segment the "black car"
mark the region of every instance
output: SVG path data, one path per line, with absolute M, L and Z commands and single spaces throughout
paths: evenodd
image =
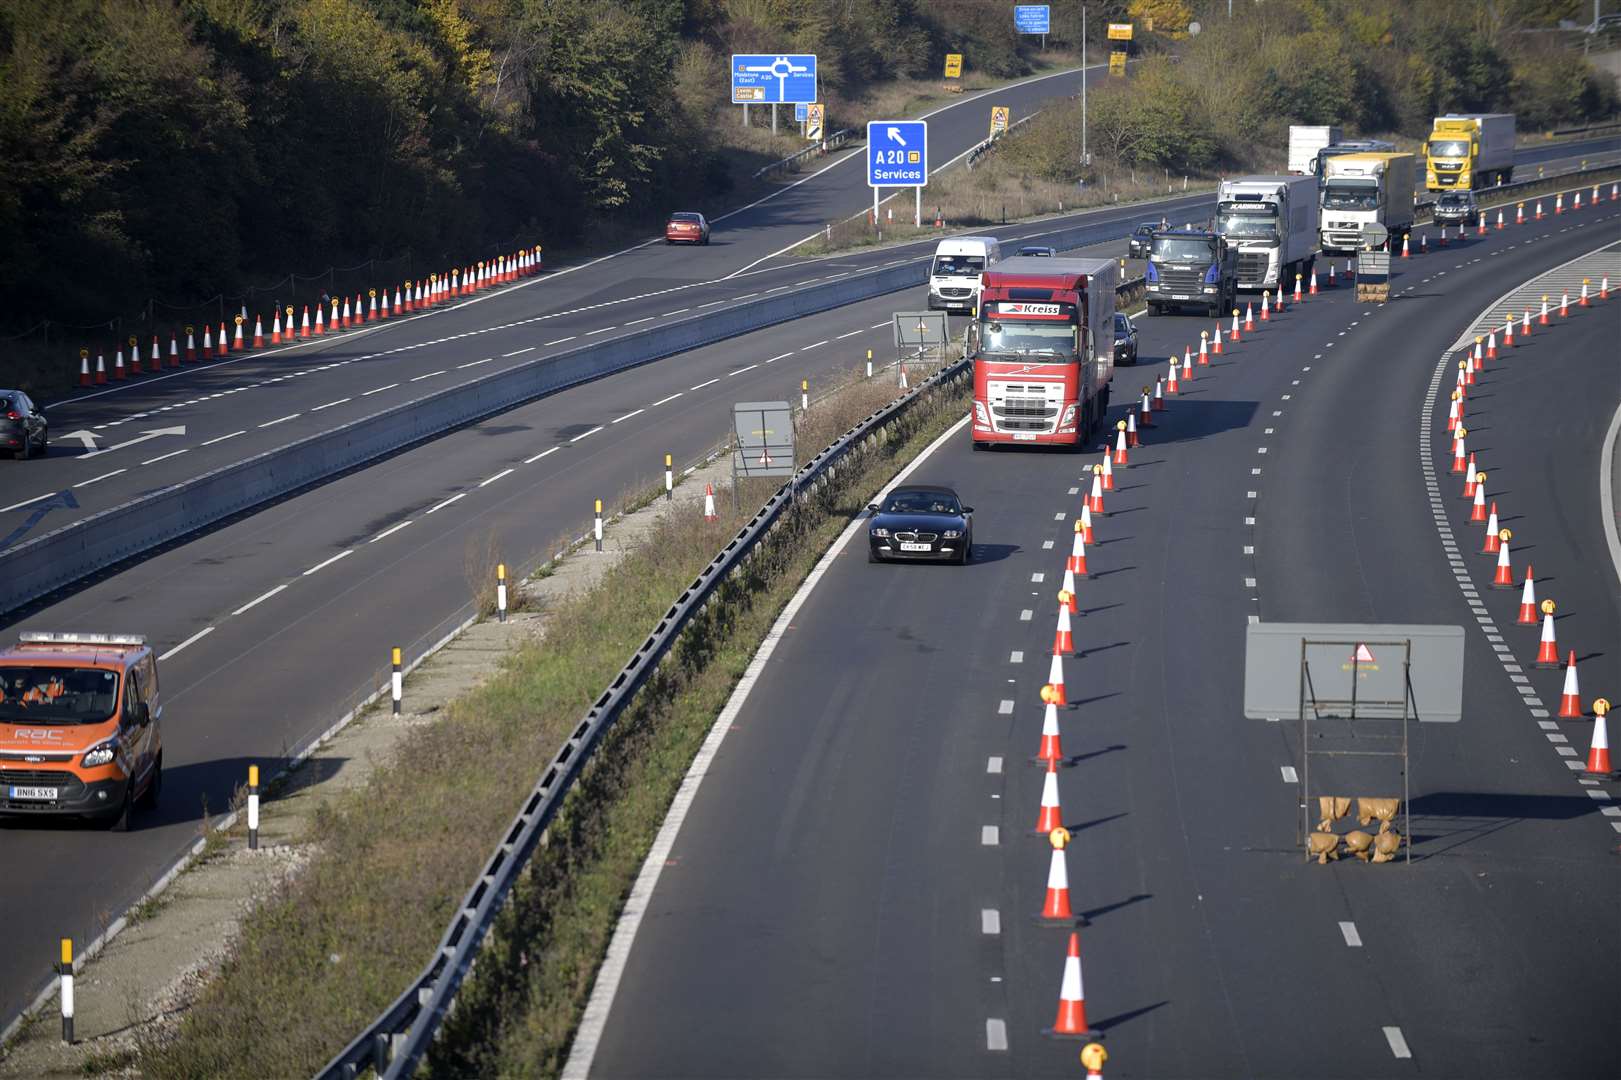
M 1117 312 L 1114 315 L 1114 359 L 1117 364 L 1130 364 L 1135 365 L 1138 361 L 1138 332 L 1130 318 L 1124 314 Z
M 45 453 L 48 441 L 48 424 L 43 411 L 23 392 L 0 389 L 0 450 L 9 451 L 14 458 L 26 459 L 35 455 Z
M 1016 253 L 1019 256 L 1046 257 L 1055 257 L 1057 253 L 1054 247 L 1046 245 L 1027 245 L 1019 248 Z
M 869 504 L 869 563 L 894 559 L 942 560 L 965 564 L 972 558 L 972 507 L 963 506 L 953 489 L 933 486 L 902 486 L 894 489 L 881 504 Z
M 1163 222 L 1141 222 L 1128 237 L 1128 258 L 1147 258 L 1151 245 L 1153 231 L 1166 227 Z
M 1437 199 L 1433 209 L 1433 217 L 1435 225 L 1478 225 L 1481 218 L 1481 212 L 1472 190 L 1443 192 Z

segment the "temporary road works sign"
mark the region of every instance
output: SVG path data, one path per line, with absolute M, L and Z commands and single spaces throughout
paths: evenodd
M 1109 23 L 1107 34 L 1108 40 L 1133 41 L 1134 26 L 1130 23 Z
M 896 121 L 870 121 L 867 126 L 868 185 L 874 187 L 926 186 L 928 182 L 927 121 Z
M 731 76 L 732 100 L 733 104 L 813 102 L 817 99 L 817 57 L 813 54 L 733 54 L 731 58 Z
M 824 137 L 825 119 L 825 103 L 809 103 L 807 107 L 807 119 L 806 138 L 811 141 L 819 141 Z
M 990 128 L 989 137 L 994 138 L 1006 131 L 1009 125 L 1009 107 L 1003 106 L 993 106 L 991 110 Z
M 962 75 L 963 61 L 963 54 L 953 53 L 945 56 L 944 78 L 958 78 Z
M 1113 76 L 1123 76 L 1125 73 L 1127 58 L 1127 53 L 1120 51 L 1111 51 L 1109 59 L 1109 73 Z

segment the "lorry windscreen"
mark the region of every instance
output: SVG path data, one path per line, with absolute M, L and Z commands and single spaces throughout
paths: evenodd
M 981 336 L 982 352 L 987 354 L 1052 357 L 1063 361 L 1073 361 L 1076 355 L 1075 344 L 1076 331 L 1074 325 L 1055 321 L 1021 321 L 998 316 L 982 319 Z
M 1150 257 L 1156 261 L 1168 262 L 1208 264 L 1214 257 L 1214 241 L 1193 238 L 1159 237 L 1154 240 Z
M 1224 203 L 1220 205 L 1217 223 L 1217 232 L 1223 235 L 1244 238 L 1277 239 L 1277 213 L 1275 207 L 1251 203 L 1236 204 Z M 1243 208 L 1234 211 L 1235 206 Z
M 1442 140 L 1440 141 L 1431 141 L 1429 151 L 1432 156 L 1439 157 L 1463 157 L 1469 154 L 1469 142 L 1462 140 Z
M 1379 204 L 1377 187 L 1371 184 L 1361 184 L 1357 185 L 1337 183 L 1331 180 L 1323 189 L 1322 200 L 1322 208 L 1336 210 L 1376 210 Z

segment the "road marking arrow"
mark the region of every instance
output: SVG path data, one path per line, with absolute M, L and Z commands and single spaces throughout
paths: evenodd
M 96 449 L 95 440 L 102 437 L 89 430 L 83 429 L 65 434 L 62 438 L 69 439 L 79 439 L 87 451 Z
M 886 129 L 887 137 L 891 140 L 903 147 L 907 145 L 898 127 L 891 126 Z
M 147 430 L 139 437 L 106 447 L 93 450 L 81 455 L 81 460 L 132 446 L 156 438 L 169 435 L 185 435 L 187 428 L 183 425 L 173 427 Z
M 76 509 L 79 505 L 76 499 L 68 489 L 52 494 L 40 500 L 34 500 L 36 507 L 26 520 L 21 525 L 0 541 L 0 550 L 7 549 L 33 529 L 49 512 L 57 508 Z

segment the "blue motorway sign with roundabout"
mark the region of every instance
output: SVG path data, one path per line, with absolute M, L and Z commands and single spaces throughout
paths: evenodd
M 926 186 L 929 174 L 926 121 L 869 121 L 867 128 L 867 144 L 868 184 L 872 187 Z
M 817 57 L 813 54 L 733 54 L 731 58 L 731 78 L 732 100 L 733 104 L 812 103 L 817 101 Z

